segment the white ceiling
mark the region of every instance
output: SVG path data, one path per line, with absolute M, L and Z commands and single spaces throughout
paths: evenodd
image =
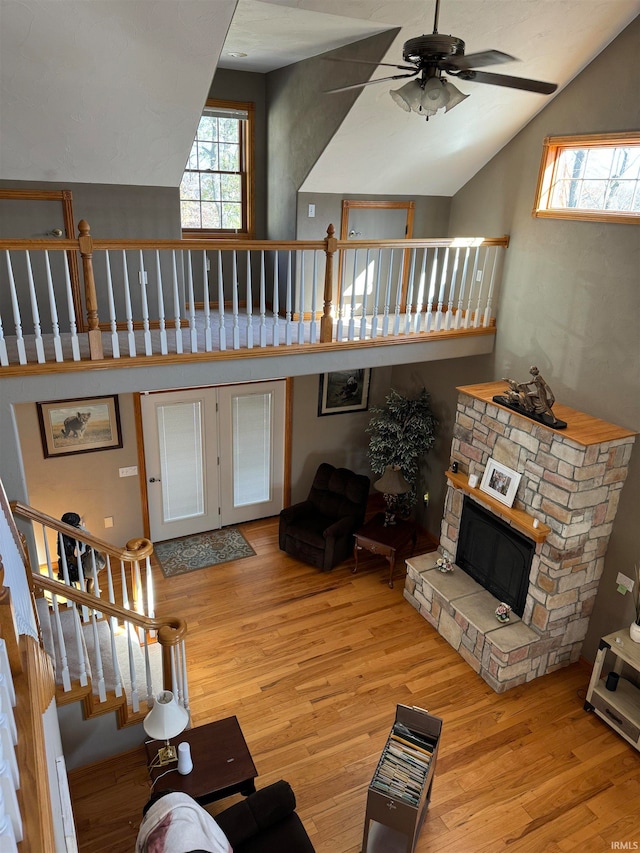
M 402 43 L 409 38 L 433 31 L 433 0 L 238 0 L 201 0 L 0 0 L 0 179 L 178 186 L 201 110 L 217 65 L 266 72 L 398 26 L 402 29 L 384 61 L 402 62 Z M 452 195 L 550 101 L 548 96 L 455 80 L 458 89 L 472 95 L 453 110 L 428 121 L 399 109 L 389 96 L 389 83 L 366 86 L 301 189 L 312 192 Z M 493 48 L 515 55 L 522 61 L 494 69 L 499 72 L 553 81 L 564 87 L 640 12 L 640 0 L 441 0 L 439 31 L 464 39 L 467 53 Z M 372 76 L 388 76 L 394 69 L 381 68 Z M 233 51 L 248 54 L 242 60 L 228 55 Z M 371 75 L 363 65 L 363 81 Z

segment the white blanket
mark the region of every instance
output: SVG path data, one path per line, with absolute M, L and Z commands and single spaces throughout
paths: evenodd
M 141 824 L 136 843 L 136 853 L 190 853 L 195 850 L 202 850 L 211 853 L 233 853 L 232 848 L 221 829 L 207 811 L 188 795 L 175 791 L 162 797 L 150 807 Z

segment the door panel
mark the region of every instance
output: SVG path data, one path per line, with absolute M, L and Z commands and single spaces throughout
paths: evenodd
M 278 514 L 283 507 L 286 384 L 283 380 L 249 385 L 227 386 L 218 389 L 219 414 L 221 521 L 223 526 Z
M 217 432 L 214 389 L 200 389 L 187 391 L 145 395 L 141 401 L 151 541 L 160 541 L 218 528 L 220 524 L 219 511 L 217 461 Z

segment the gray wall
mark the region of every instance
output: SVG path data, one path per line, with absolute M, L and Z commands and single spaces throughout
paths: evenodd
M 294 239 L 296 231 L 296 194 L 317 158 L 327 145 L 360 93 L 358 90 L 329 95 L 324 92 L 329 88 L 355 83 L 367 78 L 362 65 L 327 61 L 332 56 L 379 62 L 397 35 L 398 29 L 379 34 L 331 52 L 272 72 L 267 75 L 268 137 L 268 239 Z M 369 77 L 376 68 L 372 65 Z
M 477 366 L 465 376 L 462 362 L 424 366 L 418 373 L 447 401 L 447 424 L 450 429 L 454 384 L 527 376 L 530 365 L 537 364 L 561 403 L 633 430 L 640 430 L 640 336 L 637 331 L 640 314 L 640 243 L 637 224 L 615 224 L 539 219 L 531 216 L 544 136 L 551 135 L 637 130 L 640 124 L 638 56 L 640 52 L 640 18 L 635 21 L 472 180 L 453 199 L 449 233 L 510 234 L 498 313 L 498 330 L 494 356 L 484 359 L 478 376 Z M 582 655 L 593 661 L 599 636 L 631 623 L 633 612 L 629 594 L 623 598 L 616 590 L 616 572 L 630 573 L 638 559 L 638 507 L 640 503 L 640 448 L 634 448 L 629 476 L 623 489 L 596 604 Z M 392 381 L 405 381 L 413 370 L 395 368 Z M 447 448 L 442 446 L 439 463 L 446 468 Z

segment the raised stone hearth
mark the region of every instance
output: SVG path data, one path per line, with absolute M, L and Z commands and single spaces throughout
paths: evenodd
M 578 660 L 603 569 L 605 555 L 635 439 L 632 432 L 557 404 L 553 411 L 568 424 L 567 430 L 553 430 L 491 401 L 506 387 L 501 382 L 460 388 L 450 461 L 458 463 L 458 474 L 447 472 L 448 483 L 439 549 L 455 556 L 465 493 L 536 543 L 523 618 L 512 615 L 509 624 L 499 624 L 493 612 L 499 602 L 457 566 L 451 574 L 443 574 L 434 566 L 438 553 L 409 559 L 404 596 L 498 693 Z M 490 457 L 522 474 L 514 505 L 510 509 L 467 482 L 470 474 L 477 475 L 479 483 Z

